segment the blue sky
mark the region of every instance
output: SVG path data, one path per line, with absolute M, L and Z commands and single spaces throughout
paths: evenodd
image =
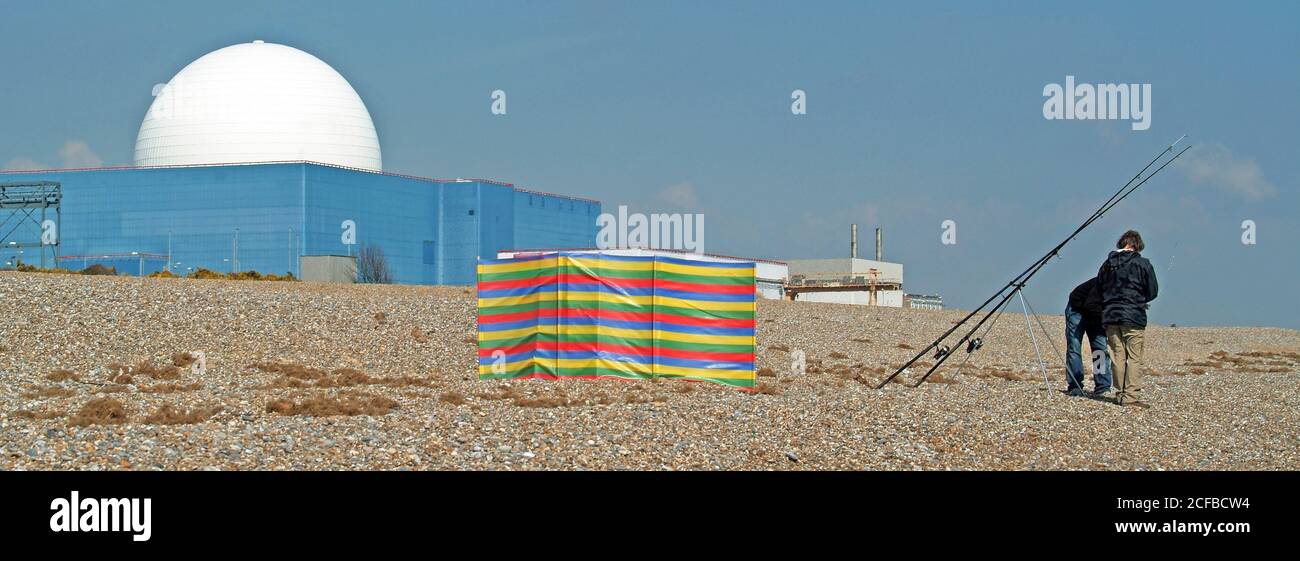
M 1159 150 L 1185 132 L 1197 148 L 1075 241 L 1026 291 L 1036 309 L 1058 313 L 1070 288 L 1093 274 L 1118 235 L 1130 226 L 1143 232 L 1163 289 L 1150 314 L 1156 324 L 1300 326 L 1297 192 L 1300 115 L 1300 5 L 1288 2 L 1235 5 L 1192 2 L 984 3 L 750 2 L 227 2 L 9 3 L 0 19 L 0 47 L 8 78 L 0 91 L 0 167 L 127 164 L 153 87 L 208 51 L 257 38 L 298 47 L 332 64 L 359 90 L 377 124 L 388 171 L 438 177 L 487 177 L 646 211 L 705 213 L 706 251 L 777 259 L 847 256 L 849 223 L 858 222 L 867 254 L 873 227 L 885 227 L 885 259 L 905 263 L 907 291 L 942 294 L 949 306 L 970 307 L 1052 246 Z M 1042 115 L 1044 85 L 1064 82 L 1066 74 L 1088 83 L 1151 83 L 1151 129 L 1134 132 L 1126 121 L 1048 121 Z M 807 91 L 807 115 L 791 115 L 791 90 Z M 492 116 L 490 91 L 508 94 L 508 115 Z M 957 245 L 941 245 L 941 222 L 957 222 Z M 1241 222 L 1250 219 L 1257 225 L 1257 244 L 1241 244 Z

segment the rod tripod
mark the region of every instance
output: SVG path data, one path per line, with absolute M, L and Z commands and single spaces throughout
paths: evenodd
M 1034 348 L 1036 358 L 1043 376 L 1048 399 L 1051 397 L 1051 386 L 1048 373 L 1038 344 L 1033 325 L 1029 322 L 1032 311 L 1023 293 L 1024 284 L 1022 283 L 1016 287 L 1014 292 L 1018 295 L 1021 303 L 1027 330 Z M 1032 314 L 1039 323 L 1043 330 L 1046 337 L 1050 342 L 1050 334 L 1042 324 L 1036 313 Z

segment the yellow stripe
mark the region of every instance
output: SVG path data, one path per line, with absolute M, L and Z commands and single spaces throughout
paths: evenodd
M 513 362 L 505 363 L 503 372 L 513 371 L 535 363 L 534 359 L 530 357 Z M 494 373 L 493 368 L 494 364 L 480 364 L 479 369 L 480 373 Z
M 539 357 L 530 357 L 513 362 L 506 363 L 503 371 L 506 372 L 514 371 L 530 365 L 535 365 L 554 373 L 556 359 Z M 493 364 L 479 364 L 479 370 L 480 374 L 489 374 L 493 373 Z
M 537 326 L 527 326 L 510 330 L 496 331 L 479 331 L 479 340 L 483 342 L 505 339 L 512 339 L 526 335 L 542 333 L 543 334 L 554 334 L 557 330 L 557 326 L 553 324 L 548 325 L 544 324 Z
M 555 257 L 535 260 L 508 263 L 494 264 L 478 264 L 478 272 L 481 274 L 486 274 L 512 272 L 547 268 L 554 269 L 557 265 L 557 261 Z
M 655 296 L 653 299 L 653 305 L 660 305 L 690 308 L 699 310 L 726 311 L 753 311 L 755 307 L 755 302 L 723 302 L 687 299 L 664 296 Z
M 664 340 L 694 343 L 716 344 L 729 345 L 755 345 L 755 337 L 751 336 L 732 336 L 714 335 L 679 333 L 670 331 L 658 330 L 654 330 L 655 338 L 659 340 Z
M 583 301 L 587 302 L 596 301 L 608 303 L 650 306 L 652 296 L 633 296 L 611 293 L 584 291 L 561 290 L 557 292 L 559 299 L 566 301 Z
M 755 275 L 755 269 L 752 267 L 742 267 L 738 268 L 726 267 L 714 267 L 687 265 L 663 262 L 656 262 L 656 270 L 681 274 L 709 276 L 742 277 L 751 277 Z
M 635 261 L 620 261 L 577 258 L 569 258 L 565 257 L 561 264 L 563 266 L 571 266 L 586 269 L 600 269 L 630 271 L 650 271 L 654 269 L 654 262 L 650 261 L 639 262 Z
M 648 375 L 652 374 L 653 364 L 617 361 L 605 358 L 589 358 L 585 359 L 557 359 L 558 368 L 562 369 L 571 368 L 592 368 L 601 367 Z
M 513 296 L 482 298 L 478 298 L 478 308 L 487 308 L 499 306 L 510 306 L 524 304 L 530 304 L 545 301 L 553 301 L 557 298 L 554 292 L 540 292 L 536 293 Z
M 755 379 L 755 372 L 751 370 L 737 370 L 705 369 L 674 366 L 659 364 L 657 366 L 656 373 L 662 375 L 679 375 L 688 377 L 709 378 L 738 379 Z

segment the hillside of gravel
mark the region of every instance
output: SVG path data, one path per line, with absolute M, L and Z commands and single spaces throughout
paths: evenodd
M 1300 332 L 1285 329 L 1152 327 L 1147 333 L 1146 410 L 1062 395 L 1061 338 L 1040 342 L 1050 368 L 1050 389 L 1045 386 L 1020 316 L 1006 316 L 958 373 L 962 352 L 919 389 L 900 382 L 876 391 L 875 382 L 964 315 L 957 311 L 928 311 L 766 301 L 758 305 L 759 392 L 677 381 L 479 381 L 476 376 L 475 297 L 470 288 L 106 277 L 0 272 L 0 469 L 112 470 L 551 469 L 753 470 L 828 469 L 991 469 L 1300 470 Z M 1064 330 L 1061 316 L 1041 317 L 1054 336 Z M 932 362 L 928 357 L 898 380 L 909 383 Z

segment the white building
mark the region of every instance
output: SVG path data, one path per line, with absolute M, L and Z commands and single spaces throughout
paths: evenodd
M 793 296 L 792 300 L 860 305 L 871 305 L 874 292 L 876 306 L 903 307 L 903 264 L 856 258 L 834 258 L 830 259 L 808 259 L 787 261 L 789 276 L 787 296 Z

